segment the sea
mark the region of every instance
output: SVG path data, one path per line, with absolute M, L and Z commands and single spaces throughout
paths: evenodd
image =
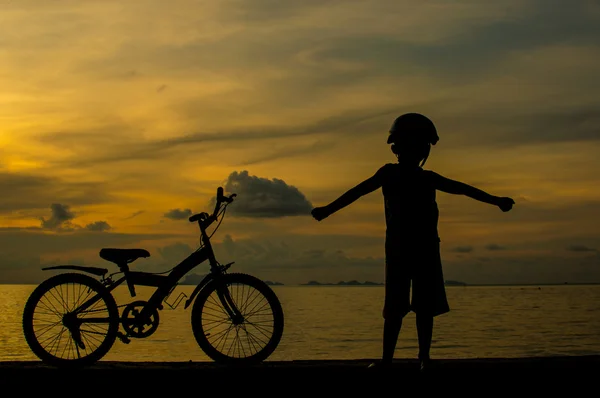
M 451 312 L 435 318 L 431 354 L 433 358 L 504 358 L 600 354 L 600 285 L 480 286 L 448 286 L 447 291 Z M 384 290 L 382 286 L 286 286 L 271 286 L 283 304 L 285 323 L 282 341 L 267 361 L 316 360 L 344 360 L 377 358 L 381 356 L 383 323 L 382 312 Z M 110 351 L 102 360 L 111 361 L 211 361 L 203 352 L 195 341 L 191 327 L 191 306 L 186 310 L 182 304 L 172 309 L 166 304 L 160 314 L 160 323 L 155 333 L 146 339 L 133 339 L 129 345 L 117 340 Z M 22 312 L 26 301 L 36 285 L 0 285 L 0 361 L 38 361 L 24 339 L 22 329 Z M 418 349 L 414 312 L 405 317 L 394 358 L 416 358 Z M 148 299 L 152 288 L 137 288 L 138 295 L 133 300 L 125 286 L 120 286 L 113 292 L 119 305 L 135 300 Z M 182 285 L 177 287 L 168 300 L 172 305 L 179 294 L 189 295 L 195 286 Z

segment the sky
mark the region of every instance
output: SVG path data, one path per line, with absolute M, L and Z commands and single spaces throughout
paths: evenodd
M 463 196 L 437 193 L 444 277 L 469 283 L 563 283 L 600 282 L 600 157 L 600 2 L 583 0 L 426 1 L 391 0 L 365 1 L 181 0 L 92 1 L 0 0 L 0 283 L 37 283 L 50 274 L 40 268 L 63 263 L 117 268 L 97 255 L 102 247 L 145 248 L 152 256 L 133 263 L 133 269 L 158 272 L 170 269 L 199 246 L 198 226 L 186 219 L 192 214 L 209 210 L 218 186 L 238 195 L 212 239 L 219 262 L 236 261 L 231 270 L 289 284 L 357 280 L 383 281 L 385 223 L 381 190 L 372 193 L 319 223 L 311 218 L 310 209 L 327 204 L 395 159 L 385 141 L 393 119 L 404 112 L 420 112 L 432 118 L 440 137 L 424 167 L 497 196 L 511 196 L 516 202 L 510 213 Z M 193 271 L 201 276 L 209 270 L 205 263 Z

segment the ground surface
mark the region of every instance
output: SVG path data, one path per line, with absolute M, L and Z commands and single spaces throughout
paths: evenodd
M 288 395 L 306 391 L 333 391 L 354 396 L 365 391 L 373 393 L 377 390 L 384 392 L 397 391 L 399 396 L 404 391 L 417 389 L 422 391 L 434 389 L 447 392 L 454 391 L 481 396 L 496 396 L 502 391 L 513 392 L 517 394 L 546 392 L 559 393 L 584 392 L 600 383 L 600 355 L 596 356 L 520 358 L 512 359 L 458 359 L 438 360 L 436 369 L 428 374 L 420 374 L 416 360 L 396 360 L 390 369 L 382 371 L 367 369 L 370 359 L 358 360 L 303 361 L 266 362 L 250 367 L 228 367 L 209 362 L 100 362 L 88 368 L 70 370 L 53 368 L 38 362 L 0 362 L 0 391 L 15 387 L 25 392 L 40 391 L 50 393 L 60 390 L 64 393 L 75 392 L 79 395 L 96 392 L 101 394 L 122 396 L 134 393 L 141 395 L 172 394 L 176 391 L 184 395 L 193 390 L 201 395 L 209 391 L 216 392 L 223 396 L 230 396 L 247 393 L 251 391 L 271 395 Z

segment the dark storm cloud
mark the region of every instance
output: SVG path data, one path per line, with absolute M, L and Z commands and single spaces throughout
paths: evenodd
M 313 206 L 306 198 L 296 187 L 289 185 L 283 180 L 275 178 L 271 180 L 270 179 L 252 176 L 246 171 L 236 172 L 230 174 L 225 185 L 225 189 L 226 193 L 236 193 L 238 197 L 235 204 L 231 209 L 232 214 L 245 217 L 272 218 L 290 216 L 309 215 Z
M 168 211 L 168 212 L 164 214 L 164 217 L 175 220 L 178 220 L 185 219 L 192 215 L 192 213 L 191 209 L 173 209 Z

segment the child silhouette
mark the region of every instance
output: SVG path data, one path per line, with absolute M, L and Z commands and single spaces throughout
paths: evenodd
M 384 323 L 382 360 L 369 367 L 384 367 L 391 364 L 403 319 L 411 310 L 415 312 L 419 347 L 420 370 L 427 370 L 431 364 L 430 353 L 434 317 L 450 311 L 446 295 L 440 252 L 440 241 L 437 227 L 439 214 L 436 199 L 436 191 L 468 196 L 479 201 L 497 206 L 504 212 L 510 211 L 514 203 L 512 198 L 494 196 L 467 184 L 446 178 L 435 172 L 422 169 L 430 153 L 431 145 L 435 145 L 439 139 L 436 128 L 430 119 L 418 113 L 407 113 L 396 118 L 391 127 L 387 141 L 399 162 L 385 164 L 371 177 L 352 188 L 328 205 L 314 208 L 310 214 L 319 222 L 365 195 L 382 187 L 386 224 L 385 255 L 385 296 L 383 310 Z M 412 281 L 412 297 L 410 294 Z

